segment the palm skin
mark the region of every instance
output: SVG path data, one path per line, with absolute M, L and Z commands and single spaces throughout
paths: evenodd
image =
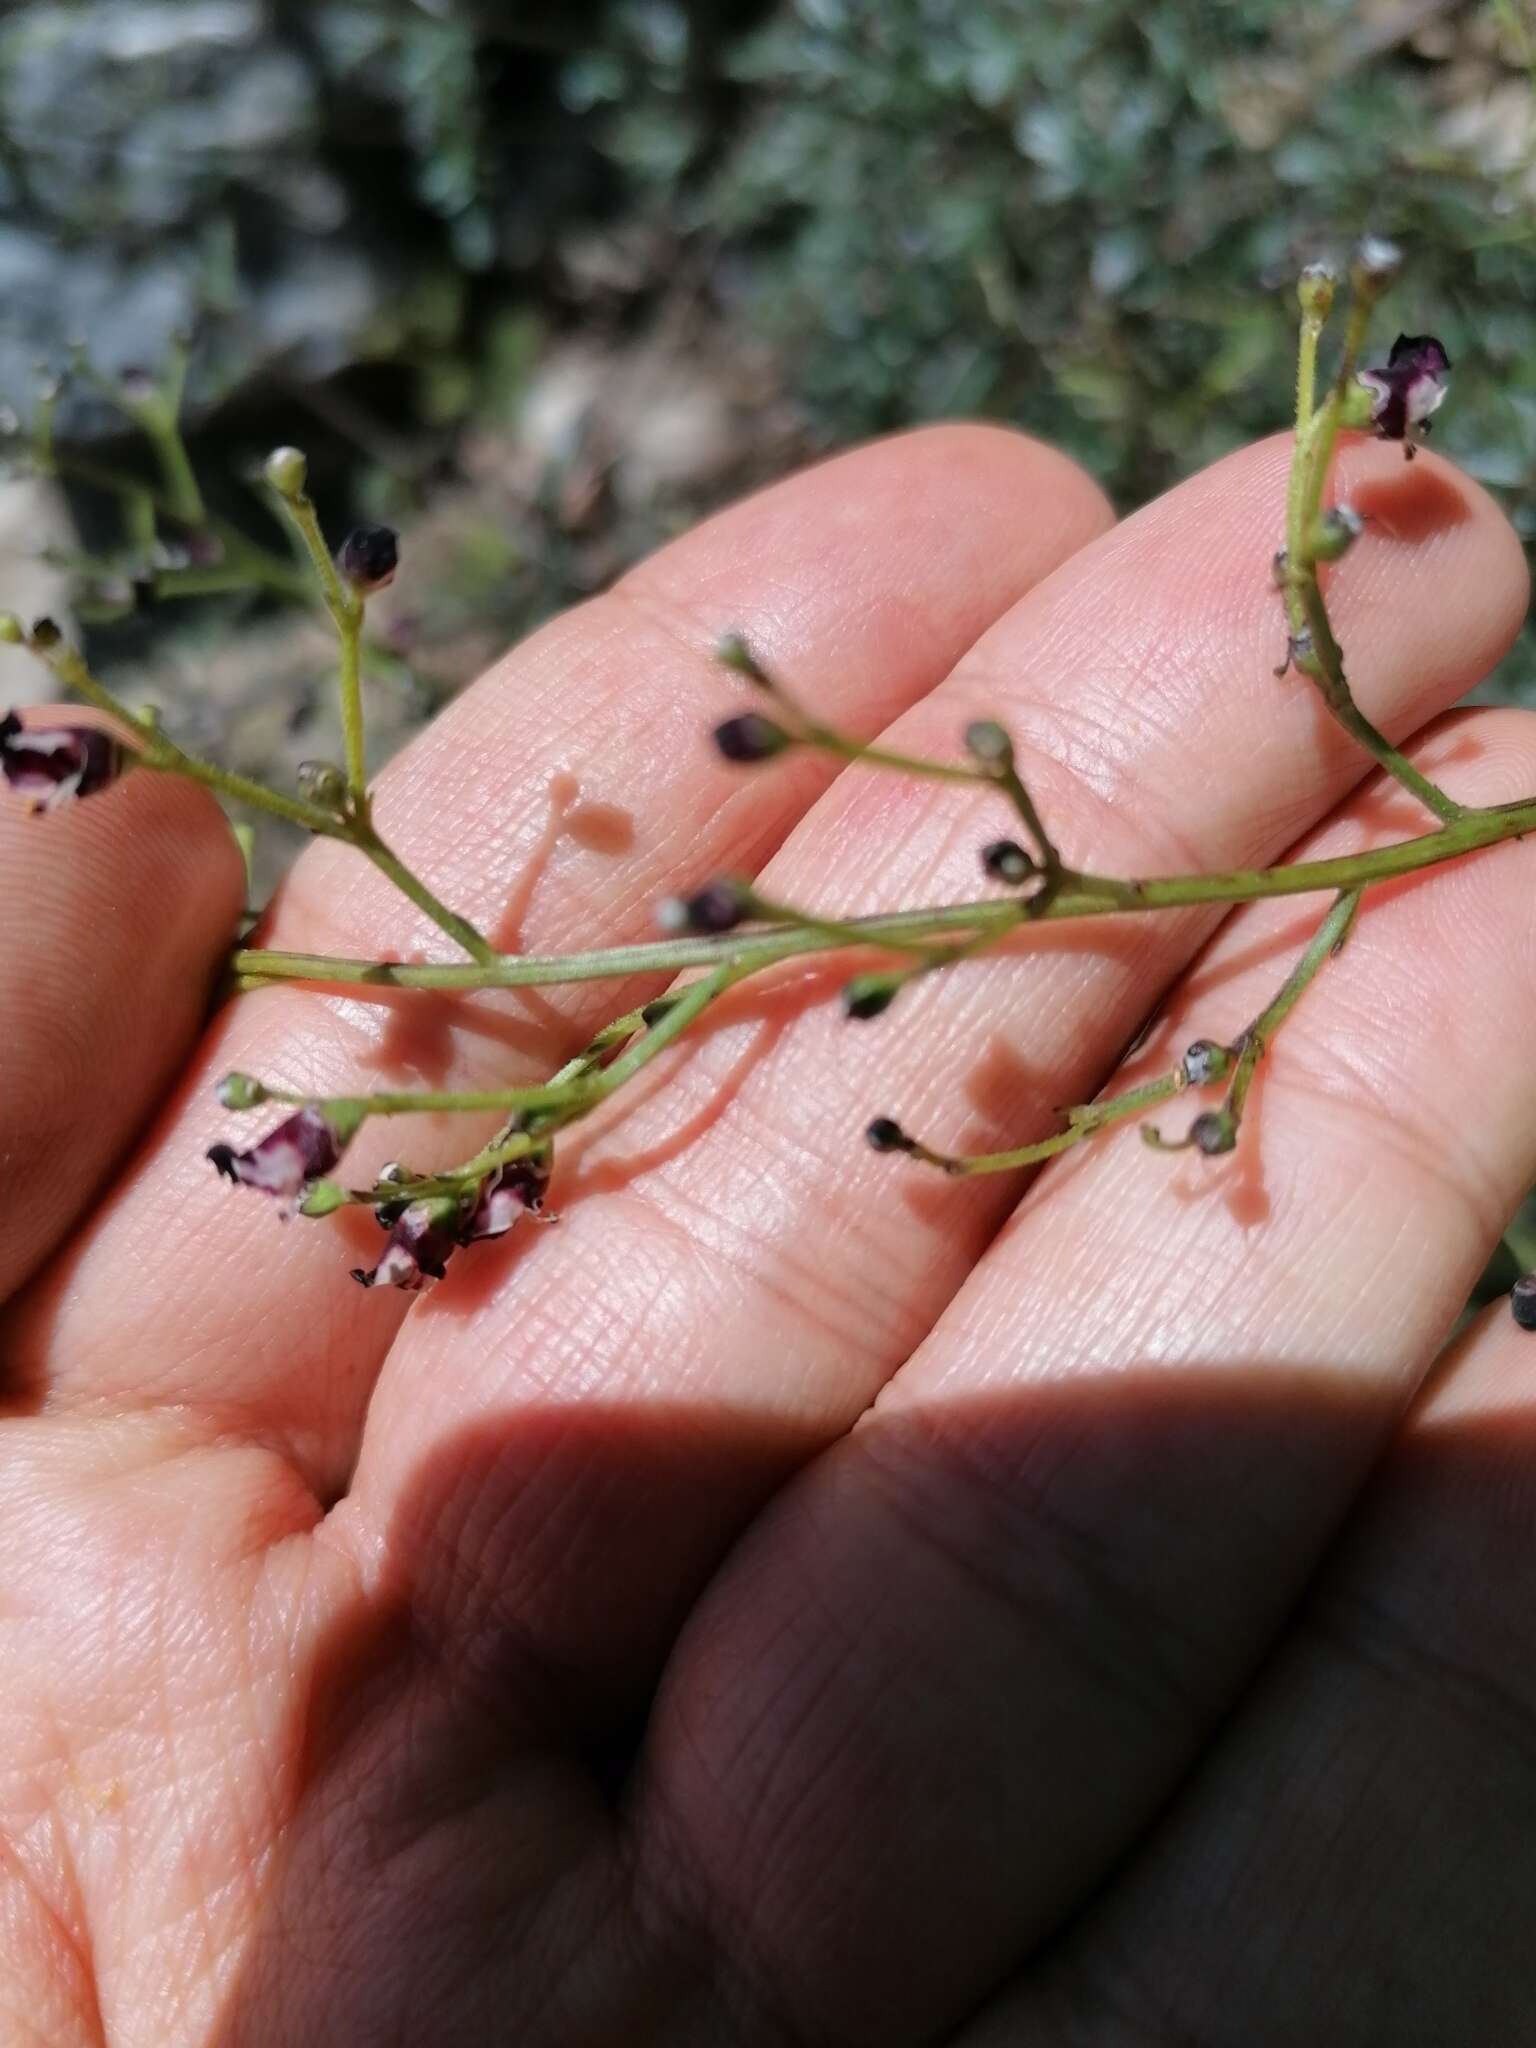
M 350 1286 L 364 1225 L 290 1225 L 211 1179 L 212 1080 L 234 1066 L 311 1088 L 534 1078 L 647 989 L 607 984 L 436 1005 L 273 989 L 198 1020 L 239 889 L 234 856 L 197 793 L 142 775 L 47 822 L 0 813 L 0 1190 L 5 1418 L 0 1424 L 0 2039 L 63 2048 L 283 2048 L 299 2043 L 1114 2045 L 1518 2043 L 1532 2034 L 1536 1666 L 1528 1352 L 1506 1317 L 1476 1326 L 1424 1384 L 1471 1279 L 1536 1167 L 1536 1071 L 1516 1055 L 1532 1005 L 1531 852 L 1513 845 L 1371 899 L 1357 936 L 1285 1028 L 1233 1159 L 1169 1163 L 1122 1133 L 1021 1182 L 937 1183 L 857 1142 L 879 1111 L 963 1150 L 1016 1141 L 1112 1080 L 1149 1014 L 1132 1078 L 1254 1013 L 1309 930 L 1312 904 L 1067 928 L 924 985 L 876 1025 L 841 1024 L 822 968 L 751 986 L 561 1159 L 558 1226 L 467 1254 L 419 1304 Z M 1070 464 L 1018 436 L 956 427 L 845 456 L 725 514 L 508 658 L 380 780 L 380 825 L 499 944 L 538 951 L 645 936 L 656 896 L 724 870 L 763 870 L 771 894 L 838 911 L 975 893 L 975 848 L 1005 823 L 968 796 L 793 759 L 748 778 L 710 759 L 715 636 L 738 626 L 840 724 L 945 751 L 968 716 L 1003 717 L 1067 856 L 1119 873 L 1235 865 L 1419 830 L 1294 679 L 1271 678 L 1278 616 L 1265 582 L 1288 450 L 1246 450 L 1119 526 Z M 1526 598 L 1520 550 L 1486 498 L 1442 462 L 1353 445 L 1339 483 L 1373 521 L 1333 588 L 1362 703 L 1467 800 L 1510 798 L 1536 784 L 1536 729 L 1512 711 L 1430 724 L 1500 656 Z M 342 850 L 306 854 L 266 925 L 271 943 L 367 956 L 441 944 Z M 467 1124 L 425 1120 L 362 1138 L 353 1164 L 462 1157 Z

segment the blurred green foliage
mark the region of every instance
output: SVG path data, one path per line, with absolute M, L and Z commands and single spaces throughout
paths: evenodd
M 1441 333 L 1457 367 L 1444 445 L 1502 497 L 1525 538 L 1536 537 L 1536 131 L 1522 17 L 1512 0 L 1495 7 L 1325 0 L 1304 7 L 1258 0 L 793 0 L 717 53 L 732 95 L 727 137 L 709 134 L 721 104 L 690 79 L 685 15 L 646 0 L 614 9 L 611 51 L 575 66 L 582 95 L 610 109 L 602 138 L 636 194 L 715 246 L 715 277 L 737 323 L 777 343 L 789 382 L 828 442 L 922 418 L 973 412 L 1012 420 L 1067 445 L 1128 505 L 1284 417 L 1292 371 L 1294 274 L 1304 260 L 1340 252 L 1366 226 L 1401 239 L 1411 263 L 1381 322 Z

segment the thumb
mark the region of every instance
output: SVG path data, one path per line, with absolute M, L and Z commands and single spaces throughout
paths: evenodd
M 36 815 L 0 783 L 0 1301 L 41 1265 L 104 1182 L 176 1073 L 201 1023 L 222 950 L 233 933 L 242 895 L 241 861 L 218 807 L 202 790 L 164 775 L 141 771 Z M 26 729 L 100 727 L 91 714 L 74 707 L 29 711 Z M 36 759 L 17 726 L 8 720 L 7 755 L 16 744 Z

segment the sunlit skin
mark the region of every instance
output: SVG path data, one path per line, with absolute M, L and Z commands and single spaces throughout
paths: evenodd
M 214 1174 L 209 1143 L 258 1135 L 213 1094 L 232 1068 L 315 1090 L 532 1084 L 654 983 L 454 995 L 273 986 L 202 1016 L 241 898 L 236 849 L 203 791 L 143 771 L 46 817 L 0 803 L 0 1841 L 0 2038 L 8 2048 L 309 2048 L 309 2043 L 707 2048 L 1162 2048 L 1442 2048 L 1522 2040 L 1536 2002 L 1536 1342 L 1496 1308 L 1436 1364 L 1469 1287 L 1536 1169 L 1536 847 L 1512 843 L 1377 891 L 1259 1069 L 1235 1153 L 1158 1157 L 1127 1126 L 1024 1178 L 951 1181 L 862 1141 L 877 1114 L 966 1153 L 1040 1136 L 1054 1108 L 1166 1072 L 1193 1039 L 1225 1043 L 1271 996 L 1327 906 L 1314 899 L 1049 927 L 925 982 L 868 1024 L 843 1019 L 830 958 L 746 984 L 562 1149 L 548 1204 L 561 1219 L 467 1248 L 422 1296 L 353 1285 L 383 1241 L 359 1212 L 308 1223 Z M 656 902 L 723 873 L 756 874 L 764 897 L 841 915 L 975 895 L 980 850 L 1015 824 L 999 798 L 794 754 L 750 771 L 720 759 L 708 730 L 739 707 L 711 652 L 732 627 L 835 724 L 910 752 L 951 755 L 968 720 L 1000 718 L 1065 860 L 1119 876 L 1211 869 L 1387 843 L 1424 827 L 1296 675 L 1273 676 L 1286 625 L 1269 573 L 1284 519 L 1288 439 L 1240 452 L 1117 526 L 1094 486 L 1059 455 L 1001 429 L 935 428 L 843 457 L 722 514 L 505 659 L 377 780 L 378 831 L 498 948 L 549 951 L 651 936 Z M 1361 709 L 1460 803 L 1498 803 L 1536 788 L 1536 721 L 1508 709 L 1442 718 L 1510 645 L 1527 601 L 1521 548 L 1485 495 L 1436 455 L 1350 440 L 1333 487 L 1369 519 L 1328 590 Z M 447 958 L 448 941 L 349 846 L 307 852 L 262 928 L 272 946 L 369 958 Z M 347 1171 L 460 1159 L 491 1115 L 365 1126 Z

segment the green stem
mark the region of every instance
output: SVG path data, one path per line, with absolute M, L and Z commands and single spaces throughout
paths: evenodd
M 1240 1121 L 1254 1074 L 1274 1035 L 1327 960 L 1337 954 L 1347 940 L 1359 912 L 1363 892 L 1357 888 L 1342 892 L 1278 992 L 1243 1033 L 1224 1106 L 1235 1124 Z
M 1181 1069 L 1118 1095 L 1068 1112 L 1070 1120 L 1067 1128 L 1031 1144 L 987 1154 L 955 1155 L 938 1152 L 916 1140 L 907 1140 L 897 1148 L 922 1163 L 935 1166 L 952 1177 L 970 1177 L 1026 1168 L 1058 1156 L 1115 1123 L 1138 1114 L 1182 1092 L 1189 1085 Z
M 300 799 L 290 797 L 183 750 L 156 726 L 149 725 L 100 683 L 76 649 L 63 641 L 41 652 L 42 659 L 63 684 L 122 724 L 134 738 L 140 765 L 195 781 L 233 802 L 268 812 L 318 835 L 348 838 L 348 827 L 333 814 Z
M 1342 358 L 1324 403 L 1314 412 L 1301 413 L 1304 399 L 1310 403 L 1317 342 L 1316 323 L 1304 313 L 1298 352 L 1298 428 L 1287 499 L 1285 603 L 1292 638 L 1310 637 L 1312 658 L 1298 660 L 1298 666 L 1313 679 L 1329 711 L 1359 745 L 1438 818 L 1449 822 L 1462 816 L 1462 807 L 1413 766 L 1359 709 L 1346 677 L 1343 653 L 1331 627 L 1310 543 L 1340 426 L 1344 401 L 1353 376 L 1374 299 L 1358 291 L 1348 313 Z
M 546 1143 L 559 1126 L 586 1114 L 622 1087 L 686 1031 L 746 971 L 723 964 L 677 994 L 664 1011 L 618 1058 L 594 1072 L 591 1064 L 602 1048 L 589 1048 L 546 1084 L 490 1090 L 440 1091 L 376 1091 L 364 1095 L 327 1097 L 319 1103 L 324 1111 L 359 1120 L 419 1113 L 504 1110 L 541 1116 L 539 1130 L 513 1132 L 483 1150 L 464 1166 L 433 1180 L 453 1182 L 481 1176 L 495 1165 L 526 1154 Z M 290 1106 L 315 1102 L 312 1094 L 268 1086 L 264 1098 Z M 413 1198 L 421 1189 L 417 1182 L 390 1184 L 383 1199 Z M 638 1012 L 619 1023 L 643 1022 Z
M 854 942 L 906 952 L 913 943 L 942 943 L 961 931 L 999 938 L 1027 922 L 1027 905 L 992 899 L 892 912 L 846 921 L 847 938 L 830 939 L 803 928 L 711 938 L 684 938 L 556 955 L 499 956 L 489 966 L 410 965 L 242 947 L 232 955 L 232 972 L 254 984 L 275 980 L 442 989 L 554 985 L 675 972 L 725 961 L 754 966 L 834 950 Z M 1435 832 L 1368 851 L 1271 867 L 1129 881 L 1078 873 L 1042 914 L 1041 922 L 1056 923 L 1112 914 L 1174 910 L 1199 905 L 1221 905 L 1373 885 L 1415 873 L 1536 831 L 1535 797 L 1490 809 L 1468 810 Z
M 503 958 L 471 922 L 446 906 L 379 836 L 370 819 L 360 819 L 343 833 L 388 879 L 484 969 L 495 968 Z
M 347 780 L 355 807 L 366 816 L 366 779 L 361 681 L 360 645 L 364 611 L 364 601 L 342 580 L 325 539 L 313 503 L 304 490 L 279 491 L 279 500 L 291 521 L 309 559 L 336 632 L 339 646 L 339 688 Z

